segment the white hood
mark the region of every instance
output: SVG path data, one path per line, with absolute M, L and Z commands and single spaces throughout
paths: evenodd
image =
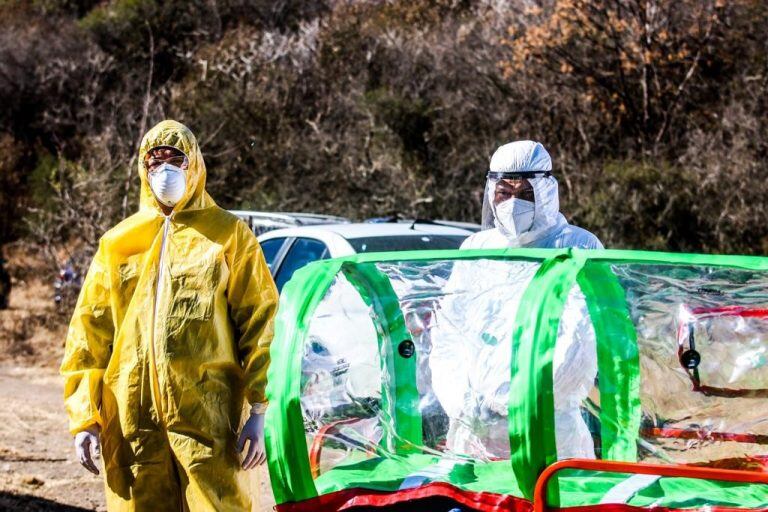
M 532 141 L 519 141 L 502 145 L 492 156 L 484 198 L 483 213 L 483 229 L 497 228 L 510 239 L 511 246 L 531 246 L 537 241 L 550 235 L 554 230 L 561 229 L 564 220 L 559 212 L 559 193 L 557 180 L 551 175 L 552 165 L 551 157 L 542 144 Z M 535 203 L 535 210 L 533 222 L 529 230 L 519 234 L 512 234 L 506 231 L 498 221 L 494 201 L 495 188 L 502 175 L 519 174 L 529 180 L 533 188 Z

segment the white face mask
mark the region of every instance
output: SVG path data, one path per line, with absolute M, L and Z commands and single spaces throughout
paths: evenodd
M 186 187 L 186 177 L 184 171 L 180 168 L 170 164 L 165 163 L 149 175 L 149 184 L 154 194 L 159 202 L 169 207 L 173 207 L 180 201 L 184 194 Z
M 533 224 L 535 213 L 535 203 L 517 198 L 511 198 L 495 206 L 496 219 L 495 220 L 496 226 L 506 237 L 515 238 L 530 230 Z

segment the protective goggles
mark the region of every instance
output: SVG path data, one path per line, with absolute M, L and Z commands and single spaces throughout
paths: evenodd
M 496 172 L 488 171 L 486 178 L 492 180 L 518 180 L 523 179 L 544 178 L 552 176 L 551 171 L 530 171 L 508 172 Z
M 156 157 L 152 156 L 144 159 L 144 166 L 147 171 L 154 169 L 165 163 L 178 167 L 182 167 L 183 164 L 188 161 L 187 157 L 184 153 L 179 154 L 177 153 L 166 157 Z M 149 155 L 153 150 L 170 149 L 174 151 L 178 153 L 178 149 L 170 146 L 159 146 L 150 149 L 147 154 Z

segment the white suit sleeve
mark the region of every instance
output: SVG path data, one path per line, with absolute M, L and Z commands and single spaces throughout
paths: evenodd
M 464 326 L 456 323 L 465 316 L 461 313 L 467 298 L 462 293 L 466 288 L 466 282 L 471 274 L 468 262 L 457 261 L 445 288 L 445 296 L 440 300 L 435 316 L 435 323 L 432 332 L 432 345 L 429 363 L 435 395 L 448 416 L 452 418 L 459 417 L 463 408 L 468 385 L 468 357 L 465 353 L 467 346 L 466 337 L 471 335 Z
M 567 300 L 561 320 L 553 362 L 556 435 L 558 458 L 595 458 L 593 441 L 587 425 L 582 416 L 580 407 L 594 385 L 597 369 L 597 360 L 594 330 L 588 312 L 584 295 L 577 288 L 572 290 Z

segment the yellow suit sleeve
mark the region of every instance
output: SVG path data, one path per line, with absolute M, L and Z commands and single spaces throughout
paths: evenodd
M 64 357 L 60 369 L 64 379 L 64 400 L 69 419 L 69 428 L 72 435 L 94 425 L 103 425 L 99 411 L 101 403 L 103 376 L 110 358 L 114 334 L 114 327 L 110 299 L 110 278 L 102 243 L 99 247 L 86 276 L 69 327 L 66 340 Z
M 230 272 L 230 280 L 228 290 L 228 299 L 231 317 L 237 330 L 237 341 L 239 353 L 244 370 L 246 398 L 250 404 L 265 403 L 266 372 L 270 362 L 269 349 L 273 336 L 273 324 L 278 302 L 278 293 L 258 242 L 248 227 L 243 222 L 238 222 L 234 257 Z

